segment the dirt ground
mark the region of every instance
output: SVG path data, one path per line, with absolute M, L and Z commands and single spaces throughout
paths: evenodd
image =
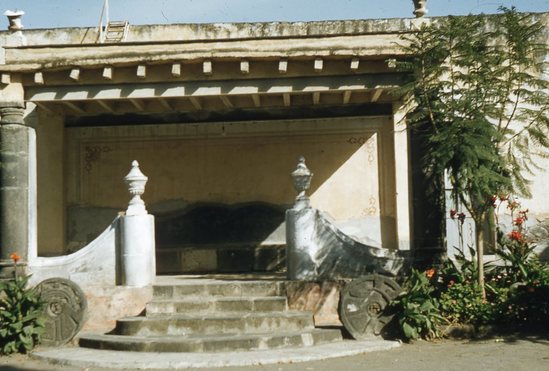
M 260 366 L 223 368 L 224 371 L 332 371 L 372 370 L 388 371 L 441 370 L 457 371 L 480 370 L 485 371 L 494 370 L 503 371 L 508 370 L 542 371 L 549 370 L 549 334 L 541 336 L 509 336 L 492 338 L 483 340 L 446 341 L 429 342 L 421 341 L 410 344 L 404 344 L 400 347 L 392 350 L 368 353 L 362 355 L 311 362 L 290 364 L 280 364 Z M 17 355 L 0 358 L 0 370 L 12 371 L 39 370 L 74 371 L 83 369 L 78 368 L 54 366 L 33 360 L 27 356 Z M 220 368 L 200 369 L 207 371 L 220 371 Z M 105 371 L 108 369 L 87 369 L 90 370 Z

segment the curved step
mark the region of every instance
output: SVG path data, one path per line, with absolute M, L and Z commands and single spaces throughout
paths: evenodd
M 191 296 L 189 297 L 174 299 L 156 299 L 148 303 L 146 307 L 146 313 L 147 317 L 171 314 L 197 312 L 203 313 L 220 312 L 250 312 L 285 311 L 287 308 L 286 301 L 286 297 L 279 296 L 257 297 L 201 297 Z
M 287 312 L 270 312 L 239 314 L 219 314 L 215 316 L 192 316 L 177 314 L 147 317 L 129 317 L 118 320 L 112 333 L 120 335 L 134 335 L 145 336 L 166 335 L 213 334 L 218 333 L 225 334 L 230 333 L 234 334 L 282 331 L 295 331 L 311 329 L 314 325 L 311 313 L 303 312 L 285 311 Z
M 179 282 L 157 284 L 153 285 L 153 297 L 166 299 L 190 296 L 277 296 L 284 295 L 284 281 L 227 281 L 214 280 L 210 282 L 195 283 Z
M 340 329 L 311 329 L 306 331 L 283 332 L 272 334 L 263 333 L 259 334 L 199 336 L 184 337 L 178 336 L 163 336 L 153 337 L 110 335 L 86 334 L 80 337 L 80 346 L 89 348 L 115 350 L 147 352 L 219 352 L 274 349 L 289 347 L 300 347 L 316 345 L 329 342 L 342 341 Z

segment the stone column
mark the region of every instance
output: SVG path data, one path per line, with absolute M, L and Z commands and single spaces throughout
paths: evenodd
M 316 215 L 316 210 L 309 206 L 304 208 L 293 208 L 286 211 L 285 221 L 286 223 L 286 241 L 287 278 L 291 280 L 313 280 L 317 279 L 316 269 L 317 265 L 313 259 L 316 250 L 314 243 Z
M 141 196 L 144 192 L 146 183 L 148 178 L 140 171 L 138 162 L 133 160 L 131 172 L 125 177 L 130 193 L 133 196 L 126 211 L 125 215 L 121 217 L 120 225 L 121 229 L 121 272 L 120 276 L 122 285 L 136 287 L 142 287 L 150 285 L 154 282 L 156 274 L 155 251 L 154 216 L 148 214 Z
M 12 262 L 9 254 L 16 253 L 20 258 L 19 265 L 26 266 L 32 246 L 35 226 L 36 196 L 36 185 L 32 184 L 35 179 L 35 154 L 36 138 L 34 129 L 26 125 L 23 118 L 25 110 L 23 101 L 0 101 L 0 277 L 12 277 Z
M 394 102 L 393 107 L 394 155 L 395 163 L 396 204 L 397 235 L 398 250 L 410 250 L 411 246 L 411 219 L 410 196 L 410 161 L 408 147 L 409 149 L 409 133 L 405 119 L 406 107 L 400 102 Z
M 310 183 L 313 175 L 307 167 L 304 158 L 300 157 L 296 170 L 291 174 L 294 182 L 294 187 L 298 193 L 293 207 L 286 211 L 285 221 L 286 223 L 286 243 L 287 277 L 291 280 L 314 280 L 316 277 L 316 265 L 311 256 L 315 254 L 314 238 L 315 232 L 316 210 L 311 207 L 309 198 L 306 193 L 310 186 Z

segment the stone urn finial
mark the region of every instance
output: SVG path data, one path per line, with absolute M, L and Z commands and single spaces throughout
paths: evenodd
M 128 187 L 129 193 L 133 196 L 129 203 L 126 215 L 146 215 L 147 213 L 144 202 L 141 198 L 141 196 L 144 192 L 148 177 L 143 174 L 140 169 L 138 161 L 134 160 L 132 163 L 132 167 L 130 171 L 124 179 L 124 180 Z
M 413 13 L 415 14 L 416 18 L 419 18 L 425 16 L 428 12 L 428 10 L 426 8 L 426 6 L 427 0 L 413 0 L 415 9 Z
M 26 14 L 24 13 L 26 12 L 20 10 L 10 11 L 12 10 L 8 10 L 4 12 L 4 15 L 7 16 L 9 23 L 8 30 L 13 31 L 19 31 L 23 29 L 23 26 L 21 21 L 22 15 Z
M 306 192 L 309 188 L 313 174 L 307 167 L 305 163 L 305 158 L 301 155 L 298 160 L 298 164 L 296 169 L 291 174 L 293 179 L 294 187 L 298 193 L 295 203 L 295 207 L 298 208 L 309 207 L 309 198 L 306 194 Z

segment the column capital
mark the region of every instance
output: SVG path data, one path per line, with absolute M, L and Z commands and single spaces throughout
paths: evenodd
M 24 125 L 24 121 L 23 118 L 25 110 L 25 106 L 24 102 L 20 101 L 0 101 L 0 125 L 15 124 Z

